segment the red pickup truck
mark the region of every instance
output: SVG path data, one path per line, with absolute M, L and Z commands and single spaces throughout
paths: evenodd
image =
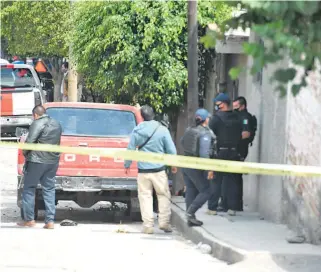
M 75 202 L 81 207 L 90 207 L 100 201 L 121 202 L 126 203 L 128 207 L 127 211 L 128 215 L 134 220 L 141 220 L 139 205 L 137 194 L 137 163 L 132 164 L 132 170 L 127 176 L 125 173 L 123 160 L 112 158 L 108 158 L 91 155 L 81 155 L 62 153 L 56 179 L 56 204 L 61 200 L 70 200 Z M 139 109 L 135 107 L 126 105 L 89 103 L 56 102 L 43 104 L 47 110 L 47 114 L 61 123 L 63 130 L 61 141 L 61 146 L 83 147 L 105 149 L 126 149 L 129 141 L 130 134 L 136 125 L 142 121 Z M 20 149 L 18 155 L 18 197 L 17 204 L 21 209 L 21 196 L 23 185 L 23 173 L 24 158 Z M 44 210 L 44 204 L 40 185 L 38 185 L 35 202 L 35 218 L 39 209 Z

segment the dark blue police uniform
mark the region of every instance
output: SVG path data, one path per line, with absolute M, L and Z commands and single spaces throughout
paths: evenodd
M 217 137 L 217 159 L 240 161 L 239 148 L 242 137 L 242 124 L 237 113 L 231 110 L 227 111 L 218 111 L 211 119 L 209 126 Z M 215 172 L 215 176 L 211 190 L 212 194 L 208 202 L 208 209 L 211 211 L 217 211 L 219 200 L 221 196 L 222 198 L 223 210 L 238 211 L 239 201 L 238 190 L 239 184 L 239 174 L 220 172 Z M 229 98 L 226 94 L 220 93 L 214 101 L 217 102 L 231 103 Z
M 208 200 L 210 196 L 210 182 L 208 179 L 208 171 L 193 169 L 187 169 L 187 168 L 183 170 L 184 181 L 186 188 L 185 198 L 188 223 L 191 226 L 198 226 L 202 225 L 202 222 L 196 219 L 195 214 Z M 203 158 L 210 158 L 212 155 L 215 142 L 215 137 L 212 131 L 206 126 L 200 124 L 192 128 L 188 128 L 182 138 L 181 142 L 184 149 L 184 155 L 189 156 L 195 156 Z M 208 118 L 209 114 L 205 109 L 199 109 L 196 113 L 196 119 L 198 116 L 200 121 L 204 121 Z M 194 145 L 196 150 L 192 150 Z

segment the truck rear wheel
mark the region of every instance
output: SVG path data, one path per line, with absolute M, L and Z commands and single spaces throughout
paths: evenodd
M 142 220 L 141 213 L 139 212 L 134 212 L 130 214 L 131 219 L 132 221 L 141 222 Z
M 129 201 L 131 202 L 127 202 L 127 213 L 129 214 L 130 218 L 132 221 L 136 221 L 141 222 L 142 220 L 141 213 L 139 207 L 139 203 L 138 198 L 133 198 Z

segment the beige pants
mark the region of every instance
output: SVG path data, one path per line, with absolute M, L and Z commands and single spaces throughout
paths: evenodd
M 170 223 L 171 209 L 171 204 L 170 199 L 171 195 L 169 190 L 168 179 L 167 175 L 165 171 L 154 173 L 138 173 L 138 195 L 140 206 L 141 213 L 143 221 L 144 227 L 154 227 L 153 201 L 153 187 L 155 190 L 157 195 L 159 210 L 159 226 L 165 226 Z

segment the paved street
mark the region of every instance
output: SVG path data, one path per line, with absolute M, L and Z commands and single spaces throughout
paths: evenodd
M 55 230 L 46 230 L 42 229 L 43 214 L 40 212 L 39 221 L 36 228 L 28 229 L 15 227 L 15 223 L 20 219 L 20 212 L 16 204 L 16 150 L 12 150 L 0 148 L 0 169 L 1 203 L 0 256 L 0 271 L 104 271 L 108 270 L 127 271 L 132 271 L 136 269 L 140 271 L 162 270 L 171 271 L 178 269 L 182 271 L 196 271 L 200 268 L 204 271 L 224 271 L 228 266 L 207 254 L 202 254 L 200 250 L 192 243 L 183 239 L 180 233 L 166 234 L 156 229 L 155 235 L 146 235 L 141 233 L 141 224 L 120 222 L 107 223 L 109 219 L 103 205 L 97 205 L 91 209 L 79 209 L 74 203 L 64 202 L 59 205 L 57 213 L 57 222 L 67 218 L 77 221 L 80 225 L 73 227 L 63 227 L 57 224 Z

